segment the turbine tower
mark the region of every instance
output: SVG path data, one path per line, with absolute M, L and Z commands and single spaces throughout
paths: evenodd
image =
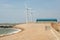
M 30 22 L 33 22 L 32 21 L 32 12 L 31 8 L 28 8 L 28 7 L 27 3 L 28 5 L 27 0 L 25 0 L 25 7 L 26 11 L 25 9 L 26 15 L 26 23 L 28 23 L 29 21 L 29 16 L 31 18 Z
M 26 23 L 28 23 L 28 10 L 29 10 L 27 6 L 27 2 L 26 1 L 28 0 L 25 0 L 25 7 L 26 11 L 25 9 L 26 17 Z

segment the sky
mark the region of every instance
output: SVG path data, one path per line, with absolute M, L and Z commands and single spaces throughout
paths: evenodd
M 39 19 L 39 18 L 55 18 L 58 19 L 58 21 L 60 21 L 60 0 L 0 0 L 0 23 L 21 23 L 26 21 L 26 6 L 25 6 L 26 3 L 27 7 L 31 9 L 31 13 L 32 13 L 32 19 L 33 21 L 36 21 L 36 19 Z M 31 20 L 31 17 L 29 17 L 29 20 Z M 30 12 L 29 12 L 30 13 Z M 29 14 L 30 15 L 30 14 Z

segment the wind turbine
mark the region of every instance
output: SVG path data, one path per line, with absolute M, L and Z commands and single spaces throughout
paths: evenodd
M 26 23 L 28 23 L 28 10 L 29 10 L 27 6 L 27 3 L 25 1 L 25 7 L 26 11 L 25 9 L 26 17 Z
M 29 9 L 26 1 L 28 0 L 25 0 L 25 7 L 26 11 L 25 9 L 26 13 L 26 23 L 30 22 L 29 21 L 29 17 L 31 16 L 31 21 L 32 23 L 32 18 L 33 20 L 32 15 L 32 11 L 30 7 Z

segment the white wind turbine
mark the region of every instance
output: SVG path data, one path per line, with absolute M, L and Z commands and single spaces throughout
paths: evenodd
M 28 8 L 27 2 L 26 1 L 28 0 L 25 0 L 25 7 L 26 11 L 25 9 L 26 15 L 26 23 L 30 22 L 29 21 L 29 17 L 31 17 L 31 21 L 30 19 L 31 23 L 33 19 L 32 12 L 32 8 Z

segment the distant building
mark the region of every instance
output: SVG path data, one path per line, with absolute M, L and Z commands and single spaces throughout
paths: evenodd
M 57 19 L 37 19 L 36 22 L 57 22 Z

